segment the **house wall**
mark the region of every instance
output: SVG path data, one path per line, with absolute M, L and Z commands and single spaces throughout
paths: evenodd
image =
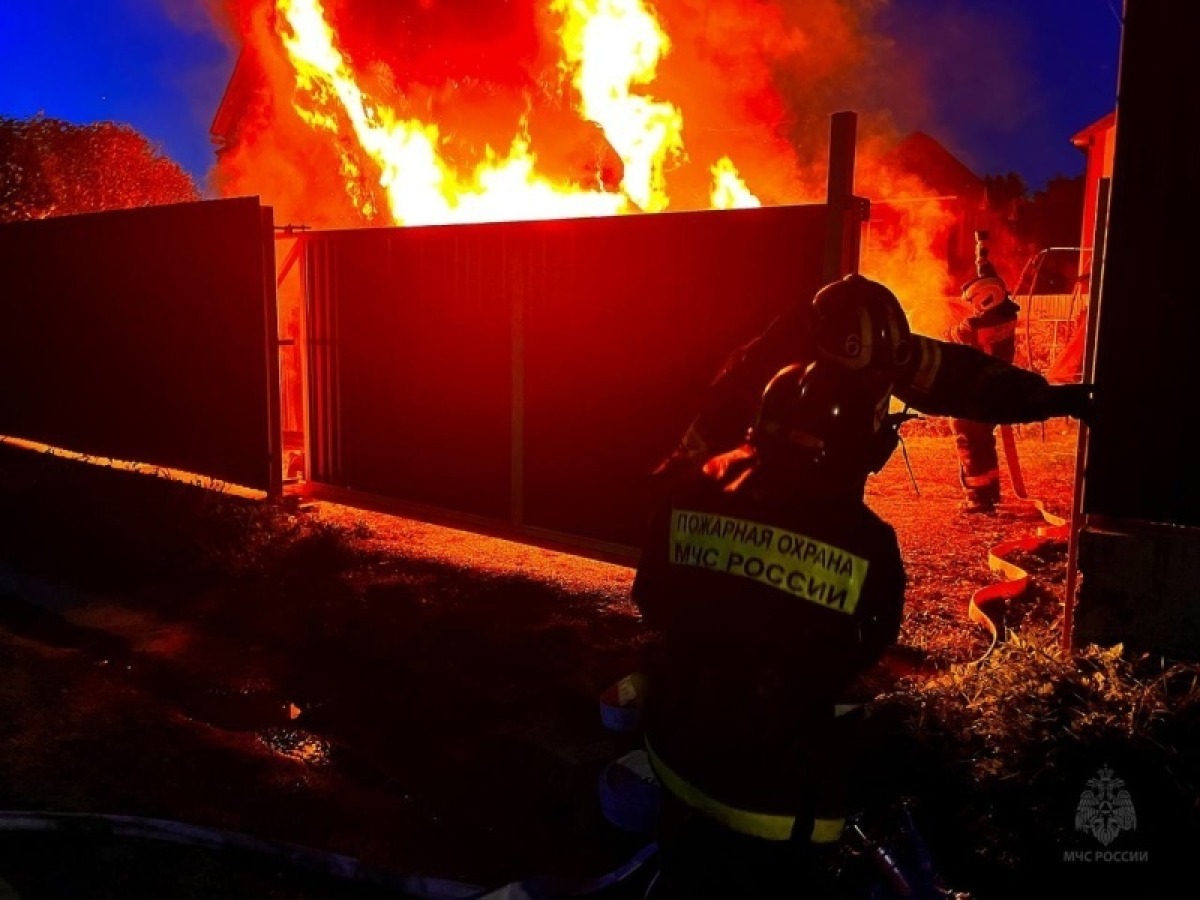
M 1116 138 L 1115 117 L 1110 115 L 1095 123 L 1079 135 L 1073 143 L 1086 153 L 1084 202 L 1082 216 L 1082 226 L 1079 247 L 1092 249 L 1101 179 L 1112 178 Z

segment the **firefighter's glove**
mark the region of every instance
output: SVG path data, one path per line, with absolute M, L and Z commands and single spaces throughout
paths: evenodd
M 1070 417 L 1090 425 L 1094 419 L 1095 407 L 1095 398 L 1094 385 L 1087 383 L 1082 384 L 1051 384 L 1041 389 L 1035 397 L 1035 405 L 1042 418 Z

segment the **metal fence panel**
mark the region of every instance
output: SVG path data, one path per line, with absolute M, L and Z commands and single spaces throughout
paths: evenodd
M 500 520 L 525 528 L 628 546 L 639 541 L 648 471 L 671 449 L 698 408 L 699 398 L 727 353 L 759 332 L 795 296 L 810 296 L 821 283 L 826 221 L 824 205 L 572 220 L 311 233 L 306 236 L 312 471 L 315 481 Z
M 824 206 L 812 206 L 660 215 L 586 223 L 562 232 L 529 292 L 524 321 L 524 524 L 625 545 L 639 545 L 649 472 L 673 448 L 698 410 L 700 397 L 728 353 L 754 336 L 796 296 L 810 296 L 820 286 L 825 236 Z
M 266 491 L 278 485 L 281 466 L 274 418 L 278 391 L 270 213 L 254 197 L 109 212 L 0 225 L 0 432 L 89 454 L 174 467 Z
M 307 263 L 313 479 L 332 485 L 500 519 L 507 518 L 510 506 L 511 318 L 505 268 L 508 234 L 504 228 L 432 228 L 360 230 L 309 234 Z

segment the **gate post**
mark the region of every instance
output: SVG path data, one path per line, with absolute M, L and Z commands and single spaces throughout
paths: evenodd
M 853 195 L 854 168 L 855 164 L 857 115 L 851 111 L 841 111 L 831 115 L 831 123 L 826 203 L 828 214 L 825 252 L 824 283 L 829 283 L 858 270 L 861 239 L 861 224 L 869 218 L 869 200 Z
M 262 226 L 261 234 L 263 298 L 265 322 L 267 373 L 267 444 L 268 466 L 267 493 L 270 498 L 277 499 L 283 495 L 283 445 L 281 404 L 278 302 L 275 272 L 276 264 L 273 207 L 261 206 L 260 213 Z

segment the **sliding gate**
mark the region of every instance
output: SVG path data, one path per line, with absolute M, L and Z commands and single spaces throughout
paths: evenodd
M 796 297 L 808 297 L 821 285 L 826 235 L 825 205 L 570 220 L 316 232 L 305 236 L 311 480 L 325 484 L 495 521 L 524 530 L 630 548 L 639 542 L 648 472 L 679 440 L 718 366 L 732 349 L 751 338 Z

